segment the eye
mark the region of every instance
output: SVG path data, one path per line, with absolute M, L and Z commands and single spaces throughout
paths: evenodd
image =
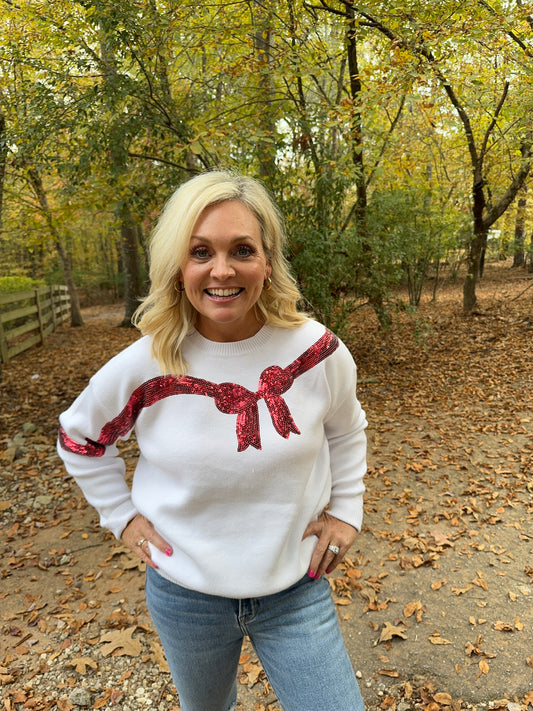
M 196 246 L 191 249 L 190 252 L 191 257 L 202 260 L 209 258 L 209 253 L 208 249 L 204 246 Z
M 251 246 L 246 244 L 242 244 L 237 247 L 236 252 L 237 256 L 243 258 L 248 257 L 254 254 L 255 254 L 255 248 Z

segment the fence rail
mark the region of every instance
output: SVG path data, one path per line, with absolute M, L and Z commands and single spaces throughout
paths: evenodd
M 42 344 L 46 336 L 70 317 L 70 298 L 66 286 L 52 286 L 50 287 L 41 287 L 28 291 L 4 294 L 0 294 L 0 359 L 2 363 L 7 363 L 13 357 L 37 344 Z

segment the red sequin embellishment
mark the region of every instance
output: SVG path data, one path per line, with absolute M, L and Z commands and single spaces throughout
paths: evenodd
M 103 427 L 97 441 L 87 439 L 84 446 L 71 439 L 61 427 L 58 440 L 63 448 L 77 454 L 100 457 L 104 454 L 106 446 L 112 444 L 131 430 L 142 409 L 170 396 L 182 394 L 194 394 L 212 397 L 217 408 L 224 414 L 237 414 L 236 430 L 239 452 L 247 449 L 250 445 L 257 449 L 261 449 L 258 407 L 258 400 L 264 399 L 276 430 L 283 438 L 288 438 L 291 433 L 300 434 L 286 403 L 281 396 L 290 389 L 296 377 L 309 370 L 333 353 L 339 345 L 337 337 L 327 329 L 324 335 L 286 368 L 274 365 L 265 369 L 261 374 L 257 391 L 253 392 L 240 385 L 232 383 L 216 383 L 188 376 L 161 376 L 149 380 L 134 391 L 121 413 Z

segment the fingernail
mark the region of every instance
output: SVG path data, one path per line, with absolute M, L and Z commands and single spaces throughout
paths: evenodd
M 158 568 L 157 564 L 153 563 L 153 567 L 154 569 L 158 569 Z
M 172 550 L 170 548 L 166 548 L 168 549 L 164 549 L 166 550 L 164 551 L 167 556 L 171 556 L 172 554 Z
M 328 568 L 325 572 L 327 573 L 325 574 L 328 574 L 332 571 L 329 569 Z
M 320 577 L 319 573 L 318 575 L 317 573 L 314 577 L 315 580 L 318 580 Z
M 315 578 L 315 574 L 314 571 L 310 570 L 309 569 L 308 575 L 309 577 L 314 579 Z

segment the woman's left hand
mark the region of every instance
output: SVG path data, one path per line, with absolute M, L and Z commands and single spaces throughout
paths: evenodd
M 308 575 L 313 578 L 318 579 L 325 573 L 330 573 L 337 567 L 354 541 L 358 532 L 356 528 L 332 516 L 324 511 L 316 521 L 309 523 L 304 533 L 303 540 L 311 535 L 317 536 L 318 540 L 311 559 Z M 338 547 L 339 553 L 332 552 L 327 546 Z

